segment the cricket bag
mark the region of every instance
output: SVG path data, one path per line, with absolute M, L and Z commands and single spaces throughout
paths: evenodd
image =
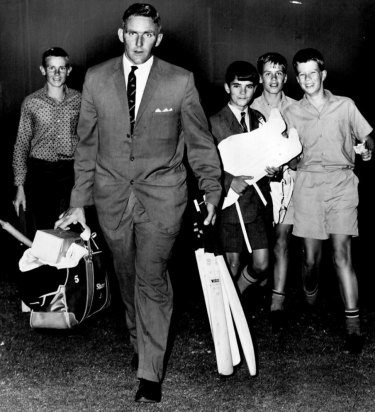
M 59 269 L 48 265 L 44 265 L 24 273 L 20 273 L 19 290 L 23 302 L 31 309 L 30 320 L 30 327 L 35 328 L 60 329 L 70 329 L 80 324 L 85 320 L 107 308 L 110 304 L 111 297 L 108 276 L 103 252 L 91 238 L 86 243 L 82 241 L 88 252 L 74 268 Z

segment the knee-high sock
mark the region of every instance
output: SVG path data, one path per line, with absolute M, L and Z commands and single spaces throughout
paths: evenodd
M 255 278 L 249 274 L 248 270 L 248 266 L 246 266 L 242 271 L 237 281 L 237 286 L 239 290 L 240 293 L 243 293 L 247 288 L 248 287 L 257 283 L 259 279 Z
M 360 327 L 360 320 L 359 311 L 358 307 L 353 309 L 345 309 L 345 315 L 346 331 L 348 335 L 355 334 L 359 335 L 361 334 Z
M 284 292 L 280 292 L 276 290 L 272 290 L 272 296 L 271 307 L 271 311 L 277 311 L 284 310 L 285 293 Z
M 308 304 L 308 305 L 313 306 L 315 305 L 317 300 L 319 287 L 316 285 L 315 289 L 311 291 L 310 291 L 305 288 L 304 289 L 305 299 Z

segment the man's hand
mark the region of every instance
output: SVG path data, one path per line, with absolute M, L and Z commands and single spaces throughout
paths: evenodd
M 210 224 L 213 225 L 215 224 L 216 218 L 216 207 L 212 204 L 208 202 L 206 202 L 207 216 L 204 221 L 204 225 L 206 226 Z
M 235 176 L 232 181 L 231 183 L 231 187 L 237 194 L 241 195 L 246 189 L 249 186 L 246 180 L 250 180 L 253 179 L 253 176 L 246 176 L 243 175 L 239 176 Z
M 55 229 L 59 227 L 62 229 L 68 230 L 69 229 L 69 225 L 73 223 L 73 224 L 80 223 L 85 227 L 86 227 L 86 221 L 85 216 L 84 209 L 80 207 L 76 207 L 78 208 L 70 208 L 65 212 L 59 216 L 59 220 L 55 222 L 54 229 L 55 227 Z
M 26 211 L 26 196 L 25 194 L 23 185 L 21 185 L 17 187 L 17 191 L 16 196 L 13 202 L 13 203 L 17 216 L 19 216 L 19 210 L 20 206 L 22 206 L 24 211 Z

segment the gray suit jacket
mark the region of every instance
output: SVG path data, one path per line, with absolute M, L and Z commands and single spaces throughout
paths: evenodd
M 220 162 L 212 136 L 209 132 L 206 117 L 200 104 L 192 73 L 163 61 L 155 57 L 137 115 L 133 135 L 130 134 L 130 123 L 122 60 L 122 56 L 110 60 L 88 70 L 83 87 L 82 102 L 78 127 L 79 144 L 76 151 L 75 164 L 75 184 L 71 197 L 71 207 L 80 207 L 95 203 L 101 224 L 110 229 L 117 228 L 132 190 L 146 210 L 150 218 L 160 229 L 170 232 L 178 230 L 187 199 L 186 172 L 183 162 L 185 147 L 189 163 L 199 182 L 200 189 L 204 190 L 208 201 L 217 205 L 221 195 L 220 177 L 221 173 Z

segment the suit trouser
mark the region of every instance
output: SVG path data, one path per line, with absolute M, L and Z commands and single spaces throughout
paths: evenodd
M 103 227 L 103 231 L 113 256 L 114 266 L 119 283 L 122 299 L 126 308 L 126 322 L 129 330 L 131 343 L 139 357 L 139 361 L 137 377 L 155 381 L 161 381 L 163 373 L 164 361 L 173 306 L 173 293 L 167 267 L 174 243 L 178 233 L 169 234 L 161 231 L 150 221 L 144 208 L 132 193 L 120 224 L 116 230 L 109 230 Z

